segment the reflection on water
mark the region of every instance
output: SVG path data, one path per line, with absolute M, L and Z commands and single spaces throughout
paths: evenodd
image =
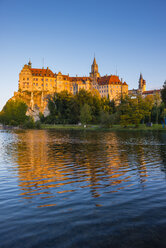
M 124 246 L 120 246 L 112 237 L 108 238 L 113 232 L 119 230 L 120 226 L 116 221 L 125 222 L 124 226 L 131 231 L 128 225 L 134 219 L 136 224 L 139 211 L 141 222 L 144 211 L 150 210 L 154 206 L 153 211 L 157 207 L 156 203 L 160 199 L 161 207 L 165 206 L 165 198 L 161 197 L 160 192 L 166 193 L 165 177 L 166 159 L 166 134 L 162 133 L 110 132 L 112 133 L 60 131 L 29 130 L 27 131 L 18 131 L 14 133 L 8 132 L 1 132 L 0 141 L 1 154 L 0 161 L 0 170 L 1 174 L 4 179 L 0 184 L 2 187 L 2 199 L 4 202 L 11 198 L 11 205 L 9 204 L 9 211 L 5 210 L 10 217 L 11 208 L 17 209 L 23 218 L 33 213 L 34 209 L 42 209 L 49 212 L 35 212 L 36 221 L 42 225 L 41 214 L 45 219 L 44 225 L 49 223 L 57 216 L 56 222 L 62 225 L 59 230 L 64 230 L 64 221 L 71 219 L 69 230 L 65 230 L 63 234 L 67 240 L 62 242 L 62 247 L 78 247 L 79 242 L 85 242 L 85 239 L 89 239 L 86 229 L 85 223 L 92 229 L 91 225 L 101 224 L 104 231 L 105 238 L 101 237 L 102 242 L 99 246 L 93 241 L 88 241 L 89 246 L 85 243 L 82 247 L 109 247 L 109 242 L 113 242 L 111 247 L 128 247 L 128 240 L 124 242 Z M 74 228 L 77 228 L 86 233 L 85 237 L 80 238 Z M 24 213 L 24 205 L 32 209 L 28 213 Z M 74 233 L 76 238 L 72 241 L 67 237 Z M 94 230 L 93 236 L 97 237 L 98 228 Z M 9 226 L 3 222 L 4 228 L 8 231 Z M 0 209 L 4 210 L 4 204 L 0 203 Z M 139 222 L 139 228 L 147 223 Z M 47 247 L 39 243 L 38 243 L 37 247 Z M 12 186 L 9 191 L 9 179 Z M 36 235 L 41 235 L 41 231 L 37 231 Z M 28 247 L 31 247 L 36 243 L 32 242 Z M 54 247 L 55 242 L 52 243 L 49 247 Z M 18 242 L 15 243 L 16 247 L 20 247 Z M 64 213 L 71 213 L 65 217 Z M 94 212 L 95 208 L 100 212 Z M 144 247 L 143 245 L 137 246 L 134 247 Z M 159 220 L 157 213 L 155 217 Z M 14 241 L 10 243 L 13 247 Z M 81 222 L 78 225 L 78 218 Z M 60 247 L 60 240 L 57 247 Z M 72 222 L 72 231 L 70 230 Z
M 8 147 L 11 151 L 12 157 L 17 167 L 15 167 L 18 171 L 19 185 L 21 189 L 21 195 L 26 199 L 31 199 L 40 196 L 40 199 L 53 197 L 57 194 L 76 191 L 80 188 L 89 188 L 92 195 L 92 197 L 99 197 L 101 193 L 101 188 L 103 193 L 115 192 L 133 185 L 133 180 L 130 180 L 131 174 L 131 166 L 135 167 L 136 173 L 140 183 L 144 186 L 148 176 L 146 165 L 147 163 L 148 150 L 138 143 L 131 146 L 134 141 L 130 140 L 125 145 L 123 142 L 115 133 L 110 133 L 103 136 L 93 133 L 85 133 L 74 136 L 64 132 L 63 133 L 42 131 L 30 131 L 17 134 L 17 142 Z M 150 154 L 149 160 L 154 161 Z

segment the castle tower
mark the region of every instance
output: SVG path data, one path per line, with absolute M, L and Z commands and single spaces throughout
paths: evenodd
M 93 65 L 92 63 L 91 68 L 90 77 L 95 78 L 100 77 L 100 75 L 98 71 L 98 63 L 97 65 L 96 60 L 94 56 Z
M 32 64 L 30 59 L 29 58 L 28 67 L 31 68 L 32 66 Z
M 143 78 L 142 73 L 140 73 L 139 84 L 139 90 L 142 92 L 146 91 L 146 82 Z

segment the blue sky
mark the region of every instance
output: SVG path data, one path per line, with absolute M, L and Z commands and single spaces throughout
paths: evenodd
M 49 68 L 56 72 L 60 71 L 65 74 L 68 73 L 72 76 L 76 75 L 89 75 L 90 69 L 95 52 L 97 62 L 99 66 L 99 71 L 101 75 L 108 74 L 115 74 L 117 66 L 117 72 L 120 77 L 128 83 L 130 89 L 137 87 L 140 72 L 142 72 L 143 76 L 147 82 L 147 89 L 161 88 L 166 78 L 166 1 L 164 0 L 94 0 L 86 0 L 82 1 L 76 0 L 46 0 L 48 1 L 36 0 L 23 1 L 17 0 L 0 0 L 0 56 L 1 54 L 0 69 L 1 74 L 0 83 L 0 109 L 18 88 L 18 83 L 19 73 L 23 66 L 31 57 L 32 66 L 36 68 L 42 68 L 44 59 L 44 66 Z

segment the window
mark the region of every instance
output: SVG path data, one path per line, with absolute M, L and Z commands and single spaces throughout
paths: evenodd
M 48 79 L 45 80 L 48 81 Z
M 52 79 L 50 79 L 50 82 L 52 82 Z
M 36 83 L 36 86 L 38 86 L 38 83 Z
M 48 86 L 48 84 L 45 85 Z
M 38 78 L 36 78 L 36 81 L 38 81 Z
M 29 79 L 30 78 L 27 78 L 27 82 Z
M 35 81 L 35 78 L 33 78 L 33 81 Z

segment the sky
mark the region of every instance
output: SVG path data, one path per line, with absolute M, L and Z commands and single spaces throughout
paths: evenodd
M 161 88 L 166 78 L 166 0 L 63 0 L 49 0 L 45 1 L 41 0 L 0 0 L 0 75 L 0 111 L 9 98 L 13 96 L 14 92 L 18 90 L 19 73 L 24 65 L 27 64 L 30 57 L 33 68 L 49 67 L 55 74 L 60 71 L 64 74 L 83 76 L 89 74 L 93 60 L 94 54 L 99 67 L 99 71 L 101 75 L 117 74 L 129 85 L 129 89 L 137 88 L 140 72 L 147 83 L 147 89 L 156 89 Z

